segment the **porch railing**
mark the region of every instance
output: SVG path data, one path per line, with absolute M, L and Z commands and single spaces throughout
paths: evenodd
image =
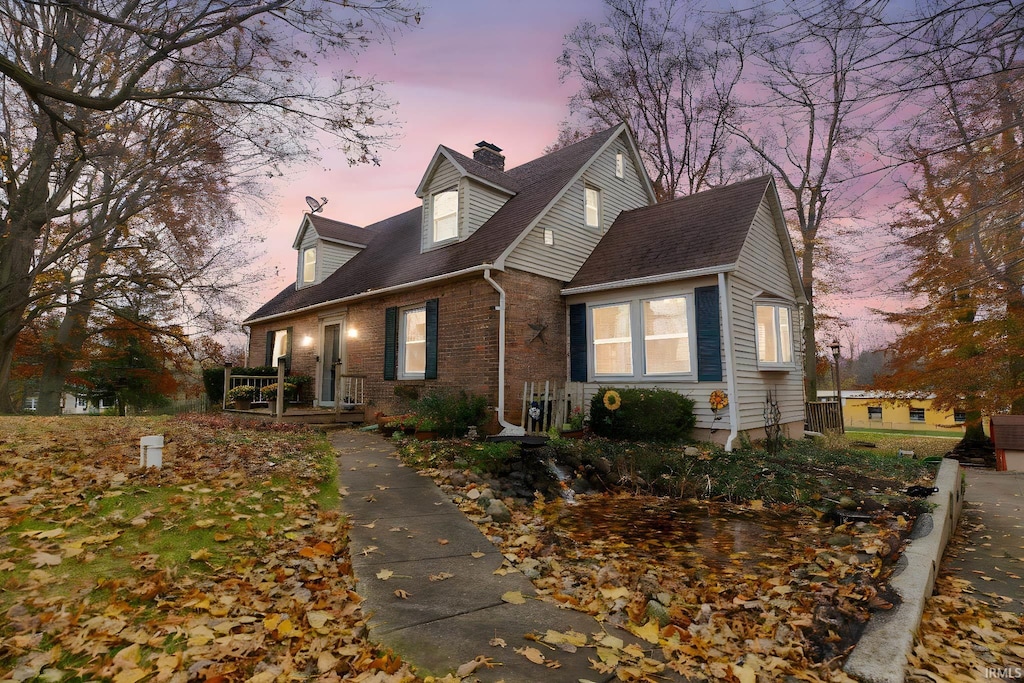
M 334 406 L 336 411 L 360 409 L 365 407 L 365 376 L 353 376 L 337 374 L 335 378 Z

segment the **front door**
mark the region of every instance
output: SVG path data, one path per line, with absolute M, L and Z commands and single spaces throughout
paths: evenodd
M 342 325 L 341 321 L 333 323 L 325 323 L 322 327 L 321 349 L 319 369 L 319 404 L 333 406 L 335 398 L 336 375 L 340 368 L 338 362 L 341 358 L 341 335 Z

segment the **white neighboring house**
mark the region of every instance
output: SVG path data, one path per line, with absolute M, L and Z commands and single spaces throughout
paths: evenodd
M 62 396 L 61 404 L 62 406 L 61 414 L 69 415 L 80 414 L 101 414 L 108 408 L 113 407 L 108 405 L 101 399 L 98 405 L 90 404 L 87 398 L 66 392 Z M 25 398 L 24 409 L 29 412 L 35 412 L 38 407 L 38 396 L 30 395 Z

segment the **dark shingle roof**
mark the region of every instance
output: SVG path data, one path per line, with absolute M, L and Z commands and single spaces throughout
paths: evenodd
M 771 176 L 763 176 L 667 202 L 622 212 L 569 284 L 567 289 L 601 285 L 646 277 L 733 265 L 737 261 L 758 207 L 772 180 Z
M 321 238 L 346 242 L 366 246 L 372 234 L 361 227 L 327 218 L 316 214 L 309 214 L 309 218 L 317 233 Z
M 443 149 L 469 174 L 504 188 L 513 193 L 518 192 L 519 188 L 516 180 L 509 173 L 475 160 L 447 147 L 442 145 Z
M 623 129 L 617 126 L 503 173 L 518 191 L 489 219 L 464 241 L 420 254 L 420 228 L 422 205 L 366 227 L 372 238 L 366 248 L 321 283 L 297 290 L 290 284 L 251 315 L 247 321 L 271 317 L 372 291 L 405 284 L 495 262 L 532 221 L 544 210 L 602 146 Z M 484 166 L 467 158 L 470 163 Z

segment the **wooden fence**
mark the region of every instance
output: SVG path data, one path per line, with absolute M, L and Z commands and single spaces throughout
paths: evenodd
M 805 403 L 806 429 L 810 431 L 824 433 L 830 431 L 844 433 L 844 428 L 839 403 L 835 401 L 829 402 L 809 402 Z
M 583 404 L 583 385 L 579 383 L 568 383 L 549 380 L 541 382 L 524 382 L 522 398 L 521 424 L 527 433 L 537 435 L 544 434 L 552 427 L 559 429 L 567 422 L 572 409 Z

